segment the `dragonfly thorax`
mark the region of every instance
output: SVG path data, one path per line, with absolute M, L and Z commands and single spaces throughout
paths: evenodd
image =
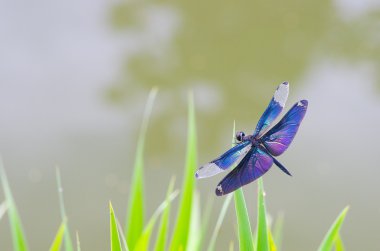
M 246 140 L 249 140 L 254 147 L 255 147 L 259 146 L 261 142 L 260 139 L 258 139 L 252 135 L 247 136 L 248 139 Z

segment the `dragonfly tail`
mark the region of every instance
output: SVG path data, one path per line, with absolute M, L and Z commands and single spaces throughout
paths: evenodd
M 286 166 L 284 166 L 278 161 L 273 157 L 272 157 L 274 162 L 276 166 L 286 174 L 290 176 L 292 176 L 290 172 L 284 167 Z

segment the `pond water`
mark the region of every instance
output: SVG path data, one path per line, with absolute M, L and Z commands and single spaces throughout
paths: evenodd
M 235 119 L 238 130 L 252 131 L 279 83 L 289 80 L 291 87 L 287 108 L 300 99 L 309 99 L 309 109 L 294 143 L 279 160 L 294 174 L 290 179 L 274 167 L 265 177 L 267 208 L 273 218 L 281 211 L 285 216 L 283 250 L 315 250 L 337 214 L 347 205 L 351 206 L 342 231 L 343 240 L 348 250 L 380 250 L 380 244 L 376 241 L 380 219 L 378 148 L 380 120 L 380 3 L 374 0 L 356 1 L 313 1 L 261 2 L 243 1 L 236 3 L 172 1 L 126 2 L 96 0 L 55 2 L 39 1 L 33 4 L 8 1 L 0 2 L 0 150 L 29 242 L 31 250 L 47 250 L 60 222 L 54 167 L 60 166 L 70 229 L 79 231 L 83 250 L 108 250 L 108 200 L 112 201 L 117 214 L 122 218 L 125 213 L 137 136 L 146 97 L 153 86 L 157 86 L 159 91 L 148 132 L 145 165 L 147 216 L 151 215 L 164 197 L 167 183 L 172 175 L 182 177 L 186 144 L 187 92 L 192 89 L 195 98 L 198 140 L 198 165 L 210 161 L 230 146 L 232 124 Z M 213 198 L 214 205 L 210 228 L 214 225 L 224 198 L 214 197 L 215 186 L 224 174 L 196 182 L 203 202 Z M 235 214 L 231 205 L 217 242 L 217 250 L 224 250 L 231 240 L 236 240 Z M 250 214 L 254 225 L 256 214 L 256 187 L 254 183 L 244 187 Z M 11 250 L 9 228 L 4 219 L 0 223 L 1 250 Z

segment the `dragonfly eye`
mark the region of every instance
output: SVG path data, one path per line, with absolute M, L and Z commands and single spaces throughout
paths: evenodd
M 245 135 L 245 133 L 240 131 L 241 132 L 237 132 L 236 135 L 236 140 L 239 142 L 241 142 L 243 139 Z

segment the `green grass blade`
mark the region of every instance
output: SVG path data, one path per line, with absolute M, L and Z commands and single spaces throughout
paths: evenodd
M 215 227 L 212 235 L 210 241 L 207 251 L 211 251 L 215 250 L 215 245 L 216 239 L 223 221 L 227 211 L 228 207 L 229 206 L 232 199 L 232 194 L 228 194 L 224 202 L 220 213 Z
M 110 237 L 111 247 L 111 251 L 122 251 L 121 244 L 119 236 L 119 232 L 118 230 L 117 223 L 113 208 L 111 202 L 109 202 L 110 216 Z
M 268 230 L 268 234 L 269 250 L 272 251 L 277 251 L 277 248 L 275 243 L 274 240 L 272 233 L 269 227 Z
M 344 245 L 340 235 L 339 233 L 338 235 L 335 242 L 335 251 L 345 251 Z
M 77 251 L 81 251 L 80 244 L 80 240 L 78 230 L 76 233 L 76 237 Z
M 150 219 L 148 223 L 137 242 L 134 250 L 136 251 L 140 251 L 148 250 L 149 248 L 150 239 L 153 229 L 158 218 L 163 211 L 169 206 L 173 199 L 177 196 L 179 192 L 178 191 L 174 191 L 169 195 L 168 200 L 165 200 L 156 210 Z
M 190 225 L 189 236 L 186 250 L 189 251 L 195 251 L 200 250 L 201 232 L 202 234 L 201 227 L 201 219 L 200 206 L 200 202 L 199 193 L 195 191 L 194 192 L 194 197 L 192 205 L 192 209 Z
M 123 247 L 125 251 L 129 251 L 129 250 L 126 239 L 125 240 L 125 236 L 124 234 L 120 234 L 119 237 L 121 238 L 120 242 L 121 240 L 122 247 Z M 119 233 L 123 233 L 123 229 L 118 219 L 115 216 L 116 220 Z
M 242 188 L 240 188 L 234 192 L 234 198 L 236 214 L 238 223 L 239 245 L 239 250 L 242 250 L 253 251 L 253 241 L 251 227 L 245 200 Z
M 193 99 L 193 95 L 189 94 L 188 129 L 188 135 L 187 152 L 186 163 L 182 195 L 177 218 L 171 243 L 170 250 L 177 251 L 182 248 L 183 250 L 187 246 L 187 242 L 190 224 L 192 203 L 193 199 L 193 193 L 195 180 L 194 175 L 196 168 L 197 162 L 196 157 L 196 136 L 195 115 Z
M 258 207 L 257 228 L 257 243 L 256 250 L 264 251 L 268 251 L 270 250 L 269 245 L 268 230 L 266 212 L 264 196 L 263 180 L 260 177 L 258 180 Z
M 137 242 L 134 250 L 136 251 L 143 250 L 141 251 L 148 250 L 150 241 L 150 237 L 152 233 L 156 218 L 154 218 L 154 221 L 150 221 L 144 229 L 144 230 Z
M 154 250 L 157 251 L 162 251 L 166 250 L 166 246 L 168 231 L 169 224 L 170 208 L 170 204 L 168 204 L 166 208 L 162 214 L 156 242 Z M 175 178 L 173 177 L 170 182 L 166 197 L 166 201 L 169 202 L 169 197 L 172 192 L 174 188 Z
M 5 196 L 6 203 L 8 210 L 8 214 L 11 230 L 13 245 L 15 251 L 24 251 L 28 250 L 27 243 L 23 230 L 20 218 L 16 207 L 6 175 L 1 157 L 0 160 L 0 178 L 3 189 Z
M 274 225 L 274 229 L 273 234 L 274 242 L 275 242 L 277 246 L 277 250 L 279 251 L 281 250 L 283 234 L 284 217 L 283 213 L 279 213 L 277 217 Z
M 115 216 L 114 216 L 117 226 L 119 235 L 118 235 L 120 239 L 119 240 L 122 246 L 122 250 L 129 251 L 129 249 L 126 241 L 125 236 L 124 234 L 119 234 L 122 233 L 123 233 L 123 229 L 117 217 Z
M 133 250 L 135 246 L 137 241 L 141 234 L 143 230 L 144 220 L 144 212 L 143 169 L 143 156 L 145 141 L 146 134 L 149 120 L 155 98 L 157 93 L 157 89 L 153 88 L 150 93 L 146 104 L 139 136 L 137 144 L 134 167 L 134 172 L 131 184 L 131 193 L 129 198 L 126 227 L 125 227 L 127 243 L 131 250 Z
M 199 232 L 200 238 L 198 248 L 198 250 L 202 250 L 205 248 L 202 248 L 205 238 L 208 238 L 207 234 L 207 230 L 210 220 L 211 213 L 214 200 L 215 196 L 213 195 L 207 200 L 205 208 L 202 212 L 201 228 Z
M 347 213 L 349 207 L 347 207 L 343 209 L 343 210 L 334 222 L 325 236 L 321 244 L 318 249 L 318 251 L 331 251 L 337 238 L 339 234 L 340 229 Z
M 240 188 L 233 193 L 234 194 L 234 198 L 235 208 L 238 225 L 239 248 L 239 250 L 242 250 L 253 251 L 254 246 L 253 242 L 251 226 L 248 213 L 244 196 L 243 190 L 244 189 Z M 232 145 L 234 144 L 235 138 L 235 122 L 234 120 L 232 139 Z
M 58 230 L 54 240 L 50 248 L 50 251 L 59 251 L 61 247 L 62 242 L 64 237 L 66 224 L 66 221 L 63 221 L 60 226 Z
M 5 200 L 4 202 L 0 204 L 0 220 L 1 220 L 3 216 L 4 216 L 6 212 L 8 207 L 7 208 L 7 204 Z
M 56 169 L 56 175 L 58 194 L 59 198 L 60 210 L 62 221 L 64 221 L 68 218 L 67 217 L 65 210 L 63 194 L 63 189 L 62 185 L 60 172 L 58 166 Z M 74 246 L 73 246 L 69 230 L 69 227 L 67 223 L 66 222 L 64 238 L 65 250 L 68 251 L 74 251 Z

